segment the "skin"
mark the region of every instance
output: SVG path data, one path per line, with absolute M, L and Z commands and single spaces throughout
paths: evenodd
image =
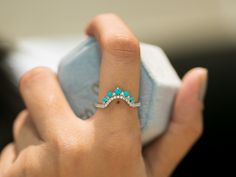
M 14 143 L 10 144 L 2 151 L 0 159 L 0 177 L 105 177 L 169 177 L 173 171 L 185 155 L 200 136 L 203 128 L 202 117 L 203 105 L 202 100 L 207 77 L 207 70 L 203 68 L 195 68 L 191 70 L 184 76 L 182 85 L 176 96 L 176 100 L 173 106 L 173 111 L 168 128 L 161 136 L 148 145 L 142 148 L 141 144 L 140 127 L 138 119 L 137 108 L 131 108 L 123 101 L 116 102 L 114 101 L 105 109 L 98 109 L 96 113 L 89 119 L 85 121 L 80 119 L 74 114 L 65 98 L 58 82 L 57 77 L 49 68 L 39 67 L 28 72 L 21 78 L 19 88 L 27 109 L 21 112 L 16 119 L 14 126 Z M 105 95 L 107 91 L 117 86 L 121 88 L 127 88 L 137 101 L 139 93 L 140 67 L 140 54 L 139 43 L 137 39 L 126 25 L 120 18 L 113 14 L 102 14 L 93 18 L 86 29 L 86 33 L 96 37 L 101 46 L 102 52 L 102 57 L 99 88 L 99 101 Z

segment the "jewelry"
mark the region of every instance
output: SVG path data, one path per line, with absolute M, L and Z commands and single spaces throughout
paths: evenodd
M 118 86 L 112 93 L 112 91 L 108 91 L 105 97 L 102 98 L 102 103 L 98 103 L 94 105 L 98 108 L 106 108 L 113 100 L 117 99 L 121 99 L 125 101 L 126 101 L 126 102 L 129 106 L 135 108 L 133 107 L 137 107 L 141 106 L 141 103 L 139 102 L 135 102 L 134 97 L 131 96 L 127 90 L 126 91 L 122 91 Z

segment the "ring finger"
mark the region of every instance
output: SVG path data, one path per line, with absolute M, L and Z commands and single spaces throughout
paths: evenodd
M 115 15 L 111 14 L 104 14 L 96 17 L 92 20 L 87 29 L 87 34 L 95 36 L 99 43 L 101 47 L 102 53 L 102 57 L 100 69 L 99 91 L 98 98 L 98 102 L 102 102 L 102 99 L 106 96 L 108 91 L 113 91 L 118 87 L 123 91 L 128 91 L 128 94 L 133 97 L 137 102 L 139 94 L 140 70 L 140 54 L 139 43 L 135 36 L 133 35 L 131 31 L 121 19 Z M 101 121 L 104 123 L 108 122 L 105 120 L 109 118 L 109 125 L 116 125 L 116 127 L 125 127 L 129 128 L 133 126 L 136 129 L 138 129 L 138 122 L 137 109 L 128 106 L 126 102 L 117 100 L 116 102 L 112 101 L 109 106 L 104 109 L 98 109 L 97 111 L 98 119 L 102 119 Z

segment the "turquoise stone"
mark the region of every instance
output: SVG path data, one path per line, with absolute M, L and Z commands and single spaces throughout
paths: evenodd
M 103 103 L 106 103 L 108 99 L 106 98 L 108 97 L 105 97 L 102 99 Z
M 130 96 L 130 99 L 129 97 L 130 102 L 133 102 L 134 101 L 134 97 Z
M 110 99 L 111 98 L 113 94 L 110 90 L 109 92 L 108 90 L 107 95 Z
M 125 91 L 123 92 L 125 97 L 128 97 L 129 96 L 129 92 L 127 91 Z
M 116 88 L 114 92 L 115 92 L 116 95 L 120 95 L 121 93 L 122 92 L 120 88 Z

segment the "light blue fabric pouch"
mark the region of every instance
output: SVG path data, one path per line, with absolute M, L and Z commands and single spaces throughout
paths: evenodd
M 151 45 L 142 43 L 140 44 L 141 52 L 141 71 L 140 94 L 141 107 L 139 107 L 139 118 L 141 123 L 142 139 L 143 144 L 144 144 L 152 140 L 163 132 L 168 125 L 173 103 L 177 89 L 180 87 L 181 81 L 162 50 L 158 47 Z M 94 104 L 97 102 L 98 88 L 99 73 L 101 57 L 100 49 L 98 44 L 94 38 L 89 38 L 84 41 L 66 57 L 61 62 L 59 66 L 58 73 L 59 80 L 65 94 L 73 110 L 77 116 L 85 120 L 95 113 L 96 109 Z

